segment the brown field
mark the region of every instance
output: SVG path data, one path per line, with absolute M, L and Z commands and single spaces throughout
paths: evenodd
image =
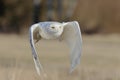
M 65 44 L 57 41 L 45 41 L 41 40 L 37 45 L 37 48 L 39 55 L 40 60 L 42 65 L 43 65 L 44 69 L 47 74 L 47 77 L 43 79 L 46 80 L 120 80 L 120 35 L 97 35 L 89 36 L 83 35 L 83 49 L 81 59 L 81 63 L 72 74 L 69 74 L 69 50 Z M 37 75 L 32 58 L 31 51 L 29 43 L 28 38 L 27 36 L 22 36 L 12 35 L 0 34 L 0 80 L 43 80 Z

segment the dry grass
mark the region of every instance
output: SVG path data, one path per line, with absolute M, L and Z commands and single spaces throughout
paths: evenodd
M 71 74 L 67 73 L 69 72 L 69 52 L 67 47 L 64 43 L 60 43 L 57 41 L 41 41 L 37 44 L 37 48 L 39 53 L 39 55 L 41 62 L 44 67 L 45 71 L 46 72 L 48 76 L 45 80 L 120 80 L 120 36 L 118 35 L 108 35 L 104 36 L 98 35 L 88 36 L 84 35 L 83 38 L 83 52 L 81 58 L 81 63 L 79 67 Z M 31 52 L 28 39 L 27 36 L 6 35 L 5 35 L 0 34 L 0 80 L 42 80 L 37 74 L 35 70 L 34 65 L 31 54 Z

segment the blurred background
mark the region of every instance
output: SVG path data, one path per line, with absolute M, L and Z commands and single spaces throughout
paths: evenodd
M 101 0 L 25 0 L 27 1 L 21 0 L 1 0 L 0 3 L 0 32 L 14 32 L 18 33 L 23 31 L 25 28 L 29 28 L 29 27 L 33 22 L 35 23 L 40 21 L 53 20 L 63 22 L 63 21 L 67 21 L 76 20 L 80 22 L 82 32 L 89 34 L 96 33 L 118 33 L 120 32 L 120 9 L 120 1 L 118 0 L 105 0 L 107 1 Z
M 57 21 L 62 22 L 71 21 L 75 20 L 79 22 L 83 38 L 83 49 L 81 57 L 81 62 L 80 64 L 74 72 L 70 75 L 69 74 L 69 65 L 70 67 L 69 60 L 69 51 L 68 47 L 64 43 L 60 43 L 57 41 L 42 41 L 44 40 L 39 41 L 36 45 L 39 55 L 42 64 L 45 69 L 47 74 L 48 74 L 48 78 L 44 80 L 120 80 L 120 49 L 119 51 L 120 45 L 120 0 L 0 0 L 0 79 L 3 80 L 27 80 L 25 79 L 34 80 L 42 80 L 36 73 L 34 66 L 33 59 L 32 61 L 31 49 L 29 44 L 29 40 L 28 33 L 29 28 L 32 24 L 44 21 Z

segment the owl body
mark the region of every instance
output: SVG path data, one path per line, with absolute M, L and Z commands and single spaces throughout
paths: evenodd
M 37 53 L 35 46 L 35 42 L 36 44 L 39 40 L 44 39 L 46 39 L 51 40 L 49 39 L 54 39 L 58 40 L 62 42 L 63 41 L 67 44 L 70 49 L 70 64 L 71 62 L 70 73 L 71 73 L 80 62 L 80 58 L 82 50 L 82 39 L 79 23 L 77 21 L 65 22 L 61 23 L 57 22 L 50 21 L 52 22 L 41 22 L 34 24 L 30 27 L 30 43 L 32 51 L 33 59 L 35 64 L 36 70 L 39 75 L 42 73 L 44 74 L 44 71 L 41 64 L 40 63 Z

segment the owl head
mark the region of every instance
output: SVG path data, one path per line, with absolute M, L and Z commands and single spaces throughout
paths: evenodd
M 63 31 L 63 27 L 61 23 L 53 23 L 55 24 L 51 24 L 49 27 L 49 32 L 54 35 L 60 36 L 61 35 Z

